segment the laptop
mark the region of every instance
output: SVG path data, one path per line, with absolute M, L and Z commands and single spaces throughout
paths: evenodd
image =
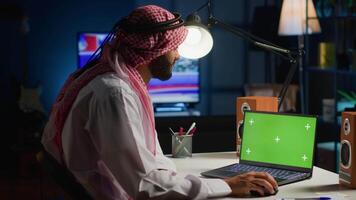
M 312 177 L 314 147 L 315 149 L 316 126 L 317 116 L 277 113 L 250 111 L 246 111 L 244 115 L 243 137 L 241 147 L 240 159 L 238 163 L 201 173 L 201 176 L 217 178 L 226 178 L 251 171 L 268 172 L 275 178 L 279 186 L 307 179 Z

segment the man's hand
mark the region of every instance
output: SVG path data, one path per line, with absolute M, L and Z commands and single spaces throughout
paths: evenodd
M 240 197 L 249 196 L 251 191 L 255 191 L 256 192 L 262 196 L 268 195 L 276 193 L 278 189 L 278 185 L 274 178 L 268 173 L 264 172 L 249 172 L 239 175 L 237 175 L 233 177 L 225 179 L 224 180 L 230 187 L 232 191 L 231 196 Z

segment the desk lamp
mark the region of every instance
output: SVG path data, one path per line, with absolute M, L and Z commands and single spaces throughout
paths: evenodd
M 280 109 L 291 81 L 295 73 L 298 63 L 302 58 L 304 51 L 302 48 L 297 50 L 291 50 L 284 48 L 251 34 L 246 31 L 234 26 L 225 23 L 214 16 L 211 7 L 211 0 L 208 1 L 187 17 L 185 25 L 188 30 L 187 39 L 179 46 L 178 50 L 181 56 L 195 59 L 203 57 L 209 53 L 213 46 L 213 39 L 208 29 L 214 26 L 218 26 L 246 40 L 256 46 L 265 50 L 273 53 L 290 62 L 291 67 L 278 97 L 237 97 L 237 154 L 239 157 L 239 153 L 242 135 L 243 115 L 244 110 L 253 110 L 278 112 Z M 207 26 L 203 25 L 198 14 L 204 8 L 208 8 L 208 22 Z M 253 103 L 250 106 L 248 102 Z

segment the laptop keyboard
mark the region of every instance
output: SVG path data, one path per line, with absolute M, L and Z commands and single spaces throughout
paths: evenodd
M 237 164 L 228 167 L 227 171 L 234 172 L 239 172 L 243 173 L 251 171 L 263 172 L 267 172 L 273 176 L 274 178 L 283 180 L 288 179 L 297 179 L 306 177 L 309 175 L 308 173 L 298 172 L 282 169 L 270 168 L 266 167 L 254 166 L 241 164 Z

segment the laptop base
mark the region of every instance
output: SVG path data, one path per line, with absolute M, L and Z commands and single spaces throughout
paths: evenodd
M 272 168 L 253 166 L 242 164 L 237 163 L 235 164 L 234 164 L 219 168 L 211 170 L 204 172 L 201 173 L 202 176 L 212 178 L 219 178 L 223 179 L 231 177 L 252 171 L 256 171 L 267 172 L 271 174 L 275 179 L 277 182 L 279 186 L 288 184 L 301 181 L 306 179 L 310 179 L 313 175 L 310 173 L 299 172 L 295 172 L 287 170 Z M 238 170 L 240 169 L 247 169 L 245 170 Z M 252 170 L 247 170 L 250 168 Z

